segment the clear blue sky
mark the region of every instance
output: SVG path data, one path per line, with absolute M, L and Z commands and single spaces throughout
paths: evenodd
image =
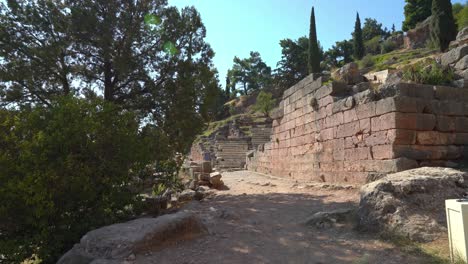
M 179 7 L 195 6 L 200 13 L 207 30 L 207 40 L 215 51 L 214 63 L 219 72 L 220 82 L 224 87 L 226 72 L 231 67 L 234 56 L 242 58 L 248 57 L 250 51 L 258 51 L 266 62 L 272 69 L 276 68 L 276 64 L 281 58 L 280 40 L 286 38 L 296 39 L 302 36 L 308 35 L 311 6 L 315 6 L 316 19 L 318 39 L 326 50 L 337 41 L 350 38 L 354 27 L 356 12 L 359 12 L 362 21 L 367 17 L 375 18 L 386 27 L 391 28 L 393 23 L 399 31 L 404 17 L 403 12 L 404 0 L 269 0 L 169 0 L 169 4 Z M 459 2 L 464 2 L 464 0 L 452 0 L 452 3 Z

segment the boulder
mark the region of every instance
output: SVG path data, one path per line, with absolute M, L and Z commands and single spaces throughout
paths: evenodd
M 361 74 L 359 70 L 358 64 L 357 64 L 353 62 L 345 65 L 341 68 L 337 70 L 332 73 L 332 78 L 336 80 L 336 81 L 343 82 L 347 84 L 352 84 L 352 85 L 360 83 L 364 81 L 364 77 Z
M 425 47 L 427 43 L 430 38 L 430 23 L 431 17 L 428 17 L 427 19 L 420 23 L 413 29 L 409 30 L 404 38 L 404 40 L 405 48 L 410 49 L 414 49 L 421 48 Z
M 468 54 L 468 44 L 465 44 L 465 45 L 458 47 L 447 52 L 442 54 L 440 58 L 441 64 L 445 66 L 453 65 L 459 61 Z
M 432 241 L 439 237 L 441 233 L 446 232 L 445 199 L 461 198 L 468 189 L 468 172 L 447 168 L 432 168 L 424 167 L 388 175 L 381 179 L 361 187 L 361 199 L 357 214 L 358 218 L 358 225 L 362 230 L 395 234 L 406 237 L 414 241 L 423 242 Z
M 455 48 L 462 45 L 467 44 L 468 44 L 468 27 L 466 27 L 464 28 L 458 32 L 456 39 L 450 43 L 450 48 Z
M 210 174 L 210 183 L 213 187 L 214 188 L 218 189 L 222 187 L 224 184 L 222 180 L 221 181 L 222 176 L 221 173 L 217 172 L 215 172 Z
M 455 66 L 455 69 L 458 70 L 462 71 L 468 68 L 468 55 L 465 55 L 462 59 L 457 62 Z
M 90 263 L 94 260 L 97 263 L 117 263 L 122 262 L 135 254 L 148 252 L 160 249 L 169 243 L 173 243 L 182 240 L 195 238 L 206 233 L 206 228 L 194 214 L 182 211 L 174 214 L 166 215 L 156 218 L 143 218 L 124 223 L 107 226 L 91 231 L 81 238 L 80 243 L 75 246 L 59 259 L 58 264 L 67 264 Z
M 195 191 L 191 189 L 188 189 L 181 192 L 178 197 L 178 201 L 181 202 L 188 202 L 194 200 L 196 195 L 196 191 Z

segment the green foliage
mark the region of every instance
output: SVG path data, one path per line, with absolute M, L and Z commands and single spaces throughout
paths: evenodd
M 101 1 L 9 1 L 0 5 L 0 31 L 3 39 L 10 40 L 0 42 L 0 82 L 10 84 L 0 87 L 0 101 L 5 105 L 45 104 L 50 105 L 53 97 L 79 93 L 94 98 L 97 90 L 106 100 L 138 108 L 146 113 L 151 112 L 155 102 L 161 102 L 166 86 L 190 80 L 190 86 L 197 92 L 196 96 L 202 97 L 206 84 L 212 82 L 214 77 L 202 73 L 210 70 L 211 60 L 214 54 L 210 47 L 204 40 L 206 31 L 198 13 L 193 7 L 185 8 L 180 11 L 176 8 L 167 6 L 167 2 L 163 0 L 150 0 L 129 3 L 123 0 Z
M 309 73 L 317 73 L 321 72 L 320 63 L 321 58 L 320 57 L 320 51 L 318 42 L 317 38 L 316 25 L 314 8 L 312 8 L 311 12 L 310 23 L 309 40 L 308 65 L 308 69 Z
M 269 112 L 273 109 L 276 103 L 276 100 L 272 98 L 272 94 L 261 91 L 257 97 L 256 103 L 254 107 L 254 110 L 262 113 L 266 116 L 269 116 Z
M 379 35 L 380 36 L 375 36 L 375 37 L 365 42 L 365 46 L 366 54 L 370 54 L 374 55 L 382 53 L 381 52 L 381 36 Z
M 357 14 L 353 36 L 353 42 L 354 58 L 358 60 L 363 58 L 365 51 L 363 36 L 363 33 L 361 27 L 361 23 L 360 19 L 359 14 Z
M 397 49 L 398 47 L 394 42 L 389 39 L 387 39 L 381 43 L 381 47 L 380 48 L 382 54 L 388 53 L 393 51 Z
M 432 63 L 424 62 L 420 62 L 410 66 L 405 69 L 403 73 L 403 77 L 405 80 L 417 83 L 435 85 L 446 85 L 451 83 L 454 79 L 455 74 L 453 70 L 449 67 L 445 67 L 433 61 Z
M 431 12 L 432 0 L 405 0 L 406 4 L 404 10 L 405 19 L 403 23 L 402 30 L 406 32 L 411 29 L 415 28 L 418 23 L 423 21 L 430 16 L 431 16 Z
M 455 3 L 454 5 L 453 3 L 453 15 L 456 21 L 457 27 L 458 25 L 458 30 L 460 30 L 468 26 L 468 4 Z
M 282 88 L 288 88 L 295 84 L 304 78 L 308 75 L 308 55 L 309 39 L 306 37 L 302 37 L 296 40 L 288 39 L 284 39 L 280 41 L 280 45 L 282 50 L 282 55 L 281 59 L 278 63 L 278 67 L 275 73 L 275 84 Z M 319 41 L 319 49 L 320 59 L 322 60 L 324 57 L 323 47 L 321 46 Z
M 438 46 L 441 51 L 445 51 L 448 49 L 450 42 L 456 38 L 457 33 L 457 29 L 453 15 L 452 5 L 450 0 L 432 0 L 432 8 L 431 31 L 431 38 L 433 42 Z
M 125 208 L 138 202 L 134 194 L 129 191 L 130 172 L 136 173 L 142 170 L 147 163 L 154 158 L 154 146 L 142 138 L 135 115 L 116 106 L 99 100 L 89 101 L 83 99 L 63 98 L 49 108 L 40 107 L 13 112 L 0 109 L 0 144 L 2 148 L 0 155 L 0 198 L 2 202 L 0 206 L 0 252 L 7 259 L 19 262 L 35 254 L 47 263 L 55 262 L 57 257 L 79 240 L 82 235 L 91 229 L 117 221 L 132 213 Z
M 370 18 L 366 18 L 362 30 L 362 34 L 364 42 L 368 41 L 378 36 L 383 37 L 381 36 L 386 37 L 390 35 L 391 34 L 382 28 L 382 24 L 380 23 L 375 19 Z
M 230 83 L 237 89 L 238 85 L 243 90 L 243 94 L 247 95 L 252 92 L 267 88 L 271 84 L 272 80 L 271 72 L 271 68 L 263 61 L 259 52 L 250 52 L 250 57 L 245 59 L 241 59 L 236 56 L 233 61 L 234 63 L 233 67 L 228 72 L 228 78 L 230 78 Z
M 345 41 L 340 41 L 335 43 L 326 53 L 325 51 L 325 63 L 326 63 L 331 67 L 336 67 L 343 66 L 343 65 L 352 61 L 353 47 L 353 43 L 352 41 L 344 40 Z
M 360 68 L 367 68 L 371 67 L 375 65 L 375 63 L 374 59 L 372 55 L 368 54 L 369 55 L 364 56 L 360 62 L 359 60 L 359 64 Z

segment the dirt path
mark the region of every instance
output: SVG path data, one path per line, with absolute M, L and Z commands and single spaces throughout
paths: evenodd
M 156 253 L 137 256 L 136 263 L 151 263 L 170 264 L 195 263 L 200 264 L 239 263 L 243 264 L 258 263 L 309 263 L 313 264 L 328 263 L 428 263 L 419 256 L 407 256 L 391 245 L 381 241 L 370 235 L 361 234 L 346 226 L 326 229 L 319 229 L 302 224 L 308 217 L 319 211 L 355 206 L 358 200 L 358 192 L 354 189 L 332 190 L 310 185 L 301 185 L 289 180 L 274 178 L 250 172 L 242 171 L 223 174 L 223 179 L 229 190 L 217 192 L 214 197 L 189 205 L 186 209 L 196 213 L 205 221 L 210 233 L 196 240 L 183 242 Z

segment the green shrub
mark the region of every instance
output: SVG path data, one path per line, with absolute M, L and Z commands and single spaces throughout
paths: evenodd
M 129 191 L 130 171 L 137 172 L 142 169 L 149 160 L 151 148 L 146 145 L 151 141 L 141 140 L 139 123 L 132 113 L 124 111 L 109 103 L 73 98 L 65 98 L 49 108 L 39 107 L 27 110 L 15 111 L 0 110 L 0 201 L 0 256 L 16 263 L 35 255 L 46 263 L 52 263 L 75 243 L 89 230 L 127 218 L 131 213 L 128 208 L 138 204 L 135 195 Z
M 266 116 L 269 116 L 269 112 L 274 108 L 276 101 L 276 100 L 272 98 L 272 94 L 261 91 L 257 97 L 256 103 L 254 106 L 254 110 L 262 113 Z
M 381 39 L 381 36 L 377 36 L 365 42 L 365 46 L 366 54 L 373 54 L 373 55 L 382 53 L 381 52 L 381 47 L 380 43 Z
M 374 57 L 372 55 L 368 54 L 369 55 L 364 56 L 362 60 L 360 61 L 359 62 L 359 66 L 362 68 L 367 68 L 371 67 L 375 65 Z
M 386 40 L 382 42 L 381 47 L 381 53 L 383 54 L 391 52 L 397 49 L 398 48 L 395 42 L 394 42 L 390 40 Z
M 449 67 L 445 67 L 433 61 L 432 63 L 420 62 L 410 66 L 404 70 L 403 75 L 403 79 L 413 82 L 422 84 L 439 85 L 446 85 L 451 83 L 454 79 L 454 71 Z

